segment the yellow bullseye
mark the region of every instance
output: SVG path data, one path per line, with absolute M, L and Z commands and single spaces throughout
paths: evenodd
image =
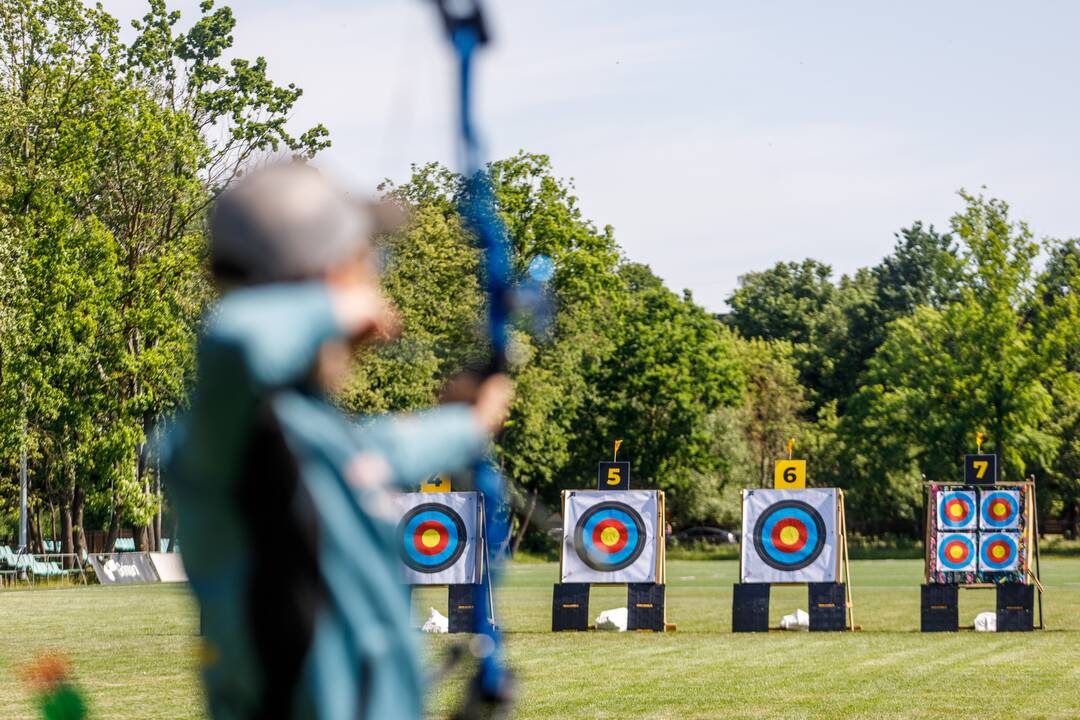
M 1002 517 L 1006 515 L 1007 511 L 1007 507 L 1004 503 L 999 501 L 993 504 L 992 509 L 992 514 L 998 517 Z
M 605 527 L 600 534 L 600 539 L 603 544 L 607 546 L 613 546 L 619 541 L 619 531 L 612 527 Z
M 424 546 L 429 548 L 434 547 L 440 542 L 440 533 L 434 529 L 427 529 L 422 534 L 421 541 Z
M 963 550 L 959 545 L 955 545 L 948 548 L 947 552 L 952 560 L 960 560 L 963 555 Z
M 956 519 L 960 519 L 963 515 L 963 509 L 958 503 L 954 503 L 948 507 L 947 511 L 951 518 Z
M 991 553 L 996 560 L 1002 560 L 1006 555 L 1006 551 L 1004 547 L 1000 546 L 995 546 L 991 548 Z
M 781 528 L 779 535 L 781 541 L 786 545 L 793 545 L 797 543 L 799 539 L 799 532 L 795 527 L 789 526 Z

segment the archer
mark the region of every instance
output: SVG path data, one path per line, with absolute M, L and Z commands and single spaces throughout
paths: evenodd
M 380 289 L 371 242 L 377 228 L 375 214 L 360 209 L 309 165 L 284 164 L 257 171 L 222 194 L 211 215 L 211 266 L 224 295 L 209 314 L 198 350 L 199 378 L 189 413 L 174 425 L 162 452 L 178 514 L 186 568 L 202 612 L 205 645 L 203 675 L 211 716 L 221 719 L 290 718 L 420 718 L 423 698 L 419 657 L 409 615 L 409 594 L 399 579 L 399 559 L 388 492 L 413 486 L 435 473 L 462 470 L 483 456 L 492 435 L 503 424 L 512 395 L 510 379 L 499 373 L 473 385 L 469 401 L 410 415 L 378 418 L 360 427 L 327 399 L 345 374 L 350 351 L 359 344 L 389 339 L 398 332 L 396 314 Z

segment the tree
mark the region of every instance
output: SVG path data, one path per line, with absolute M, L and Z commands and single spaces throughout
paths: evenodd
M 1021 479 L 1031 464 L 1045 459 L 1053 450 L 1054 441 L 1045 431 L 1052 399 L 1042 382 L 1047 366 L 1021 310 L 1029 303 L 1032 286 L 1032 261 L 1038 250 L 1026 225 L 1009 220 L 1007 205 L 998 200 L 961 194 L 968 206 L 952 218 L 953 233 L 963 245 L 963 283 L 957 288 L 959 300 L 939 309 L 922 305 L 909 317 L 902 317 L 888 325 L 886 339 L 868 366 L 866 382 L 852 400 L 843 427 L 853 442 L 852 466 L 858 469 L 851 488 L 852 504 L 891 527 L 917 526 L 918 478 L 947 479 L 955 475 L 978 430 L 986 430 L 989 449 L 1000 454 L 1006 478 Z
M 771 487 L 774 461 L 782 457 L 788 440 L 802 434 L 803 424 L 801 417 L 806 405 L 791 356 L 791 346 L 783 341 L 768 342 L 761 340 L 752 340 L 745 343 L 740 354 L 746 386 L 743 403 L 744 415 L 743 431 L 752 460 L 753 475 L 749 480 L 759 487 Z
M 157 546 L 161 536 L 161 485 L 144 449 L 153 423 L 181 404 L 193 367 L 193 341 L 199 317 L 211 292 L 203 271 L 205 248 L 202 218 L 211 199 L 254 158 L 284 149 L 308 157 L 326 144 L 321 125 L 294 138 L 284 125 L 301 91 L 269 82 L 264 61 L 232 60 L 227 68 L 218 61 L 231 44 L 232 12 L 204 1 L 200 18 L 185 34 L 173 32 L 180 15 L 153 0 L 130 47 L 120 42 L 117 21 L 105 12 L 73 0 L 14 0 L 0 10 L 0 217 L 4 218 L 6 253 L 21 263 L 0 270 L 0 283 L 19 315 L 0 329 L 0 393 L 17 400 L 0 424 L 9 463 L 25 417 L 33 452 L 34 501 L 60 507 L 64 551 L 81 550 L 79 526 L 84 502 L 96 515 L 110 518 L 110 542 L 123 522 L 134 524 L 139 547 Z

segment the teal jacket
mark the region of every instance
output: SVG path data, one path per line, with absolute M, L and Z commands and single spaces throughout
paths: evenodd
M 211 313 L 198 349 L 199 378 L 190 410 L 171 430 L 162 453 L 169 491 L 177 512 L 185 566 L 201 609 L 205 647 L 204 678 L 211 715 L 219 720 L 247 720 L 253 718 L 388 719 L 421 717 L 423 693 L 415 630 L 411 629 L 409 591 L 399 580 L 400 563 L 389 491 L 414 487 L 429 475 L 463 469 L 484 453 L 488 442 L 466 405 L 449 405 L 425 412 L 358 421 L 334 406 L 307 380 L 321 344 L 340 335 L 325 287 L 318 283 L 254 287 L 229 293 Z

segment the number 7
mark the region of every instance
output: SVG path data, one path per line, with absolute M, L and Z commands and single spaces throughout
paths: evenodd
M 976 476 L 979 480 L 983 478 L 987 470 L 989 465 L 988 461 L 973 461 L 973 465 L 976 470 Z

